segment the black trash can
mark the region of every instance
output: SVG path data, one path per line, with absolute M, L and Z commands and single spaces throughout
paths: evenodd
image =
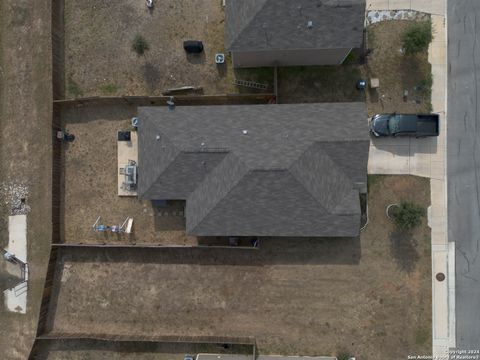
M 187 53 L 197 54 L 202 52 L 203 50 L 203 44 L 201 41 L 191 40 L 187 40 L 189 41 L 184 41 L 183 46 L 184 48 Z

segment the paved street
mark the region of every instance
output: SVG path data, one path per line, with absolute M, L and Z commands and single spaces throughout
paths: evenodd
M 477 40 L 477 36 L 480 32 L 480 0 L 448 0 L 448 112 L 449 116 L 448 133 L 447 169 L 448 173 L 448 227 L 449 241 L 454 241 L 456 245 L 456 341 L 457 349 L 480 349 L 480 201 L 480 136 L 479 101 L 480 93 L 478 89 L 480 82 L 480 45 Z

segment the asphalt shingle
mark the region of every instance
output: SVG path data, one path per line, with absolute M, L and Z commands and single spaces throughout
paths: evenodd
M 320 104 L 303 104 L 176 107 L 173 111 L 163 107 L 139 107 L 139 196 L 150 199 L 186 199 L 187 232 L 194 235 L 321 236 L 353 236 L 358 233 L 360 212 L 357 190 L 365 187 L 369 142 L 366 108 L 363 103 L 326 103 Z
M 278 50 L 355 48 L 362 45 L 365 13 L 365 0 L 227 0 L 226 7 L 225 46 L 230 51 Z

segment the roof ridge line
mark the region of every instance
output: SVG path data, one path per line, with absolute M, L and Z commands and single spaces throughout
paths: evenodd
M 234 40 L 230 42 L 229 48 L 232 48 L 237 41 L 245 31 L 252 22 L 255 17 L 259 14 L 270 0 L 265 0 L 263 4 L 259 9 L 260 10 L 256 11 L 254 15 L 250 18 L 249 17 L 249 21 L 245 23 L 245 24 L 241 30 L 237 32 L 238 35 L 236 36 Z M 244 0 L 239 0 L 242 1 Z
M 144 194 L 148 193 L 157 182 L 162 175 L 163 174 L 170 168 L 175 161 L 180 155 L 182 152 L 180 149 L 175 155 L 172 160 L 168 164 L 159 174 L 152 183 L 147 190 L 147 191 L 144 192 Z M 172 144 L 173 148 L 177 149 L 178 150 L 173 143 Z
M 304 184 L 295 174 L 291 169 L 302 156 L 311 148 L 317 143 L 321 143 L 324 141 L 314 141 L 301 153 L 302 154 L 293 161 L 288 169 L 289 172 L 301 185 L 312 198 L 314 198 L 317 203 L 321 204 L 318 199 L 314 196 L 310 190 L 306 188 Z M 333 165 L 337 171 L 339 171 L 342 176 L 347 179 L 349 183 L 352 183 L 351 179 L 348 176 L 340 167 L 336 165 L 335 161 L 331 158 L 329 154 L 322 149 L 321 151 L 323 155 L 327 157 L 328 159 Z M 335 214 L 332 213 L 322 205 L 322 209 L 324 209 L 326 213 L 331 214 Z M 343 200 L 348 194 L 341 198 Z M 339 205 L 337 204 L 334 209 Z M 331 141 L 326 141 L 329 142 Z
M 189 231 L 191 233 L 199 226 L 200 226 L 205 219 L 211 212 L 223 199 L 229 195 L 242 179 L 244 179 L 246 175 L 252 171 L 252 169 L 248 167 L 246 163 L 235 155 L 234 152 L 229 153 L 237 157 L 238 161 L 244 165 L 247 170 L 238 180 L 219 201 L 212 206 L 199 222 L 198 222 L 194 228 Z M 212 170 L 203 180 L 199 185 L 203 183 L 212 176 Z M 216 168 L 221 165 L 221 163 L 225 161 L 228 156 L 227 154 L 222 161 L 214 168 Z M 188 201 L 188 197 L 186 200 Z

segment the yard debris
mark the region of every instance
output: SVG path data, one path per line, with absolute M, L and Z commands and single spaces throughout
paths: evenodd
M 182 87 L 166 89 L 166 90 L 162 92 L 162 95 L 170 95 L 174 93 L 184 92 L 188 92 L 190 91 L 195 92 L 199 92 L 203 90 L 204 89 L 200 86 L 182 86 Z
M 28 195 L 28 188 L 25 184 L 21 183 L 7 182 L 3 182 L 0 187 L 0 201 L 8 208 L 11 215 L 22 215 L 27 213 L 31 209 L 26 203 L 26 199 Z
M 243 80 L 237 79 L 234 80 L 234 85 L 257 89 L 266 90 L 268 87 L 268 85 L 252 81 Z

